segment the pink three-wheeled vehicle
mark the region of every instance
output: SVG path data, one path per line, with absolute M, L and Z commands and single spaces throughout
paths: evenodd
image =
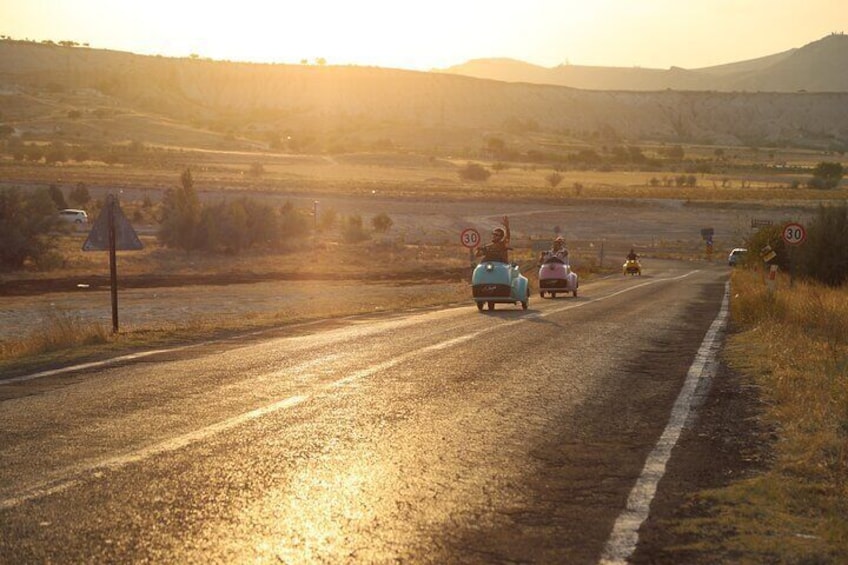
M 553 298 L 558 294 L 572 293 L 576 298 L 579 284 L 578 275 L 572 271 L 567 257 L 563 257 L 559 254 L 549 252 L 543 256 L 538 275 L 540 296 L 543 298 L 548 294 Z

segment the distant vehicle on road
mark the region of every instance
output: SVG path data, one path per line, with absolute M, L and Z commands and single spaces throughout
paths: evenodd
M 74 224 L 83 224 L 88 223 L 88 218 L 87 214 L 84 210 L 78 209 L 64 209 L 59 211 L 59 217 L 64 221 Z
M 735 248 L 731 250 L 728 256 L 728 265 L 732 267 L 735 266 L 744 259 L 748 251 L 746 248 Z
M 641 276 L 641 262 L 637 259 L 627 259 L 623 265 L 622 270 L 624 275 L 630 275 Z

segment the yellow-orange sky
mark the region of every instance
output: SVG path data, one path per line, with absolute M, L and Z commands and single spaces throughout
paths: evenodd
M 219 60 L 293 63 L 323 59 L 329 64 L 353 64 L 421 70 L 443 68 L 477 58 L 506 57 L 548 67 L 564 64 L 657 68 L 679 67 L 696 68 L 756 58 L 801 46 L 848 27 L 848 5 L 845 0 L 315 0 L 240 0 L 236 2 L 225 0 L 0 0 L 0 34 L 16 39 L 72 41 L 98 48 L 180 57 L 192 55 Z

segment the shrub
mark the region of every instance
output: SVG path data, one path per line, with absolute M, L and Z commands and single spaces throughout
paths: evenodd
M 821 162 L 813 169 L 813 177 L 810 181 L 809 185 L 814 188 L 827 189 L 831 189 L 838 186 L 844 174 L 844 169 L 841 163 L 837 162 Z
M 563 175 L 555 171 L 546 176 L 546 180 L 551 187 L 551 188 L 555 188 L 559 185 L 563 178 Z
M 766 246 L 770 246 L 776 254 L 776 258 L 769 263 L 778 265 L 783 271 L 789 268 L 789 260 L 788 249 L 782 238 L 782 226 L 778 225 L 772 225 L 761 228 L 746 239 L 746 246 L 749 250 L 749 254 L 753 256 L 758 256 Z M 753 260 L 749 257 L 748 261 Z
M 797 271 L 799 275 L 813 279 L 830 286 L 838 286 L 848 281 L 848 225 L 848 203 L 834 206 L 820 206 L 816 216 L 807 228 L 807 239 L 799 248 L 797 261 Z
M 310 219 L 311 215 L 305 210 L 297 210 L 288 200 L 281 208 L 279 214 L 279 220 L 280 224 L 279 235 L 282 239 L 287 239 L 304 236 L 309 233 Z M 335 211 L 329 208 L 325 213 L 322 219 L 330 218 L 331 224 L 335 219 Z
M 333 227 L 337 221 L 338 213 L 334 208 L 328 207 L 322 211 L 319 215 L 318 222 L 319 229 L 323 231 L 327 231 Z
M 24 194 L 17 188 L 0 189 L 0 239 L 3 243 L 0 247 L 0 270 L 20 269 L 28 259 L 37 263 L 54 249 L 57 243 L 55 233 L 60 221 L 54 203 L 46 189 Z
M 347 243 L 357 243 L 366 240 L 370 238 L 369 234 L 364 230 L 361 216 L 357 215 L 346 216 L 344 220 L 342 228 L 342 238 Z
M 68 196 L 71 201 L 78 206 L 82 207 L 91 201 L 91 197 L 86 185 L 82 182 L 78 182 L 76 186 L 70 191 Z
M 56 209 L 63 209 L 68 208 L 68 206 L 63 193 L 61 189 L 56 185 L 51 183 L 48 190 L 51 198 L 55 205 Z
M 458 174 L 462 180 L 479 181 L 486 181 L 491 176 L 491 172 L 481 165 L 477 163 L 468 163 L 459 170 Z
M 385 233 L 391 228 L 393 224 L 393 220 L 389 217 L 387 213 L 381 211 L 381 213 L 373 217 L 371 222 L 373 228 L 375 232 L 380 233 Z

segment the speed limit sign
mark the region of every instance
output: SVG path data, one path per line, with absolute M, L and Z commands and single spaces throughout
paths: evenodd
M 797 245 L 803 243 L 806 238 L 806 231 L 802 224 L 796 223 L 789 223 L 784 226 L 782 237 L 785 243 L 792 245 Z
M 466 228 L 461 232 L 460 237 L 462 245 L 467 248 L 472 249 L 478 246 L 481 240 L 479 232 L 475 229 L 471 228 Z

